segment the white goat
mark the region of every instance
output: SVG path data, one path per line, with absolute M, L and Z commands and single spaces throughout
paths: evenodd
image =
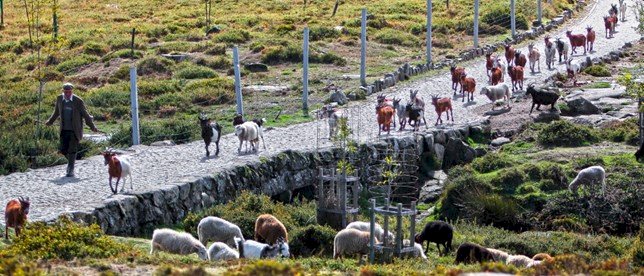
M 329 132 L 329 139 L 336 136 L 338 131 L 339 123 L 340 119 L 348 119 L 346 112 L 340 109 L 338 109 L 332 105 L 326 105 L 319 111 L 318 115 L 318 119 L 327 118 L 328 122 Z
M 345 229 L 354 229 L 365 232 L 369 233 L 370 231 L 370 222 L 356 221 L 348 224 Z M 376 223 L 374 233 L 376 238 L 380 241 L 384 241 L 384 230 L 380 225 Z M 387 234 L 387 238 L 389 242 L 389 243 L 393 242 L 395 238 L 394 234 L 388 231 Z
M 427 260 L 428 259 L 424 252 L 424 251 L 421 244 L 417 243 L 414 243 L 414 250 L 412 254 L 414 258 L 421 258 L 425 260 Z M 403 245 L 406 247 L 410 246 L 410 240 L 406 239 L 403 240 Z
M 535 72 L 534 68 L 536 63 L 537 66 L 540 73 L 540 54 L 537 48 L 535 48 L 533 43 L 530 43 L 528 46 L 529 51 L 528 55 L 531 72 L 533 73 Z
M 238 226 L 230 222 L 220 218 L 212 216 L 210 216 L 202 219 L 198 224 L 197 231 L 199 239 L 202 244 L 207 245 L 209 241 L 222 242 L 226 244 L 231 247 L 236 247 L 235 238 L 238 238 L 244 242 L 244 238 L 240 229 Z
M 274 245 L 270 245 L 251 240 L 247 240 L 243 242 L 243 247 L 240 247 L 240 251 L 244 254 L 240 254 L 240 258 L 259 259 L 269 258 L 286 257 L 288 258 L 290 256 L 289 247 L 287 243 L 279 242 Z
M 505 263 L 507 260 L 509 256 L 509 255 L 507 252 L 500 250 L 492 248 L 486 248 L 493 257 L 495 262 L 501 262 Z
M 492 110 L 494 110 L 495 106 L 494 104 L 497 100 L 502 99 L 506 102 L 508 108 L 510 108 L 510 90 L 507 84 L 501 83 L 496 85 L 483 87 L 481 90 L 480 95 L 486 95 L 492 102 Z
M 574 180 L 569 184 L 569 190 L 575 194 L 576 194 L 578 189 L 580 185 L 584 185 L 590 189 L 595 185 L 601 183 L 601 193 L 603 196 L 605 189 L 605 171 L 603 167 L 599 166 L 593 166 L 580 170 L 578 174 Z
M 255 122 L 251 121 L 247 121 L 242 124 L 235 126 L 235 133 L 239 140 L 240 144 L 239 143 L 238 153 L 241 153 L 241 149 L 244 141 L 247 143 L 246 152 L 248 148 L 248 143 L 250 143 L 253 152 L 257 151 L 259 143 L 259 139 L 261 135 L 261 130 L 259 126 Z
M 153 254 L 155 250 L 165 251 L 171 253 L 183 255 L 188 255 L 195 252 L 202 260 L 208 260 L 208 254 L 205 246 L 191 235 L 191 234 L 183 232 L 178 232 L 171 229 L 157 229 L 153 232 L 150 254 Z
M 546 59 L 546 63 L 549 70 L 550 69 L 555 66 L 554 65 L 556 52 L 556 49 L 553 43 L 547 44 L 544 50 Z
M 506 260 L 506 264 L 513 265 L 517 267 L 525 268 L 530 267 L 536 264 L 540 264 L 540 261 L 536 261 L 526 256 L 522 255 L 509 255 Z
M 221 242 L 214 242 L 208 249 L 208 256 L 211 261 L 214 261 L 225 260 L 223 261 L 239 259 L 240 253 L 230 247 L 226 244 Z M 240 242 L 240 240 L 235 240 Z
M 621 21 L 624 22 L 626 21 L 626 13 L 627 5 L 626 5 L 624 0 L 619 0 L 619 9 L 621 17 Z
M 581 66 L 575 61 L 574 63 L 572 58 L 571 58 L 566 61 L 566 67 L 568 78 L 573 80 L 573 84 L 576 85 L 576 76 L 580 71 Z

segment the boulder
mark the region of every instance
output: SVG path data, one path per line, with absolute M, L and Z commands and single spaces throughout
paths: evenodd
M 547 123 L 561 119 L 561 115 L 560 112 L 556 111 L 552 111 L 550 112 L 542 112 L 536 117 L 534 117 L 534 122 L 541 123 Z
M 446 180 L 448 176 L 444 171 L 440 170 L 435 170 L 437 171 L 428 171 L 427 176 L 433 179 L 444 181 Z
M 169 140 L 166 140 L 162 141 L 157 141 L 150 144 L 150 146 L 175 146 L 175 143 L 173 141 Z
M 436 201 L 440 196 L 443 190 L 444 186 L 443 181 L 434 179 L 425 182 L 423 186 L 421 187 L 418 200 L 423 203 L 430 203 Z
M 347 103 L 348 101 L 346 94 L 339 90 L 336 90 L 329 95 L 328 101 L 331 102 L 335 102 L 339 104 L 339 105 L 343 105 Z
M 452 138 L 449 138 L 446 145 L 443 159 L 442 168 L 447 170 L 452 167 L 458 165 L 465 164 L 471 162 L 476 156 L 476 151 L 468 145 L 461 140 Z
M 434 153 L 435 158 L 440 164 L 437 165 L 441 165 L 444 158 L 445 152 L 445 148 L 443 145 L 436 143 L 434 145 Z
M 511 142 L 512 141 L 508 138 L 504 137 L 500 137 L 491 141 L 491 145 L 495 147 L 499 147 L 503 145 Z
M 245 69 L 251 72 L 268 72 L 268 65 L 261 63 L 250 63 L 250 64 L 243 65 Z
M 567 106 L 569 107 L 569 111 L 570 115 L 583 115 L 600 114 L 601 110 L 591 102 L 583 97 L 578 97 L 567 101 Z

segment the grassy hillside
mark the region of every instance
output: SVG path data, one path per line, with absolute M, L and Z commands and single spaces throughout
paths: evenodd
M 52 16 L 54 8 L 52 0 L 28 0 L 30 12 L 28 23 L 23 1 L 4 1 L 5 23 L 0 33 L 0 112 L 0 174 L 63 162 L 56 154 L 56 129 L 46 128 L 37 134 L 36 119 L 44 120 L 51 111 L 55 96 L 59 94 L 62 81 L 70 81 L 77 85 L 77 93 L 85 99 L 101 130 L 111 133 L 119 132 L 110 143 L 114 146 L 129 144 L 127 124 L 129 117 L 128 68 L 133 65 L 138 68 L 140 107 L 144 143 L 166 139 L 182 142 L 197 137 L 196 115 L 203 110 L 216 119 L 229 122 L 235 112 L 231 64 L 231 45 L 239 45 L 242 63 L 262 62 L 269 65 L 269 72 L 253 73 L 243 68 L 243 85 L 280 85 L 288 88 L 278 92 L 245 92 L 245 112 L 252 117 L 269 117 L 269 125 L 280 125 L 310 120 L 300 112 L 302 31 L 305 26 L 311 27 L 311 104 L 314 109 L 326 98 L 322 88 L 332 82 L 349 92 L 357 89 L 357 80 L 347 80 L 343 75 L 359 73 L 359 56 L 360 8 L 366 5 L 370 14 L 368 68 L 370 81 L 404 62 L 422 62 L 424 53 L 425 0 L 401 1 L 341 1 L 336 15 L 332 17 L 333 1 L 288 1 L 217 1 L 212 4 L 212 23 L 207 27 L 204 2 L 194 0 L 182 1 L 57 1 L 58 39 L 54 42 Z M 470 46 L 472 26 L 472 1 L 452 0 L 448 11 L 444 1 L 434 1 L 434 34 L 435 58 L 449 57 Z M 507 36 L 509 24 L 508 8 L 501 3 L 482 1 L 481 12 L 482 42 L 499 40 Z M 535 17 L 535 1 L 518 0 L 518 28 L 526 28 Z M 554 0 L 552 5 L 544 3 L 544 17 L 551 17 L 570 5 L 564 0 Z M 175 62 L 159 54 L 188 54 L 184 62 Z M 136 27 L 135 51 L 130 53 L 130 31 Z M 94 144 L 85 143 L 83 154 L 96 153 Z M 42 102 L 39 98 L 39 80 L 43 80 Z M 32 26 L 31 40 L 28 32 Z

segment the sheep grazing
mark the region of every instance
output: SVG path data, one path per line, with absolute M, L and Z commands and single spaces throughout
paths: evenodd
M 261 130 L 259 126 L 255 122 L 249 121 L 250 122 L 245 122 L 239 125 L 235 126 L 235 135 L 238 137 L 240 144 L 239 143 L 238 153 L 241 153 L 241 149 L 244 142 L 250 143 L 252 151 L 256 152 L 258 147 Z
M 488 249 L 477 244 L 466 242 L 461 244 L 457 250 L 456 254 L 456 258 L 455 260 L 456 264 L 464 263 L 467 264 L 478 262 L 480 263 L 485 262 L 494 261 L 494 254 L 490 253 Z
M 203 260 L 208 260 L 208 252 L 204 245 L 192 236 L 191 234 L 183 232 L 178 232 L 171 229 L 157 229 L 153 233 L 150 254 L 152 254 L 156 251 L 164 251 L 175 254 L 187 255 L 195 253 Z
M 506 252 L 501 250 L 491 248 L 487 248 L 488 252 L 493 256 L 495 262 L 501 262 L 505 263 L 510 255 Z
M 280 241 L 275 245 L 270 245 L 251 240 L 245 240 L 241 246 L 239 246 L 240 250 L 240 258 L 257 259 L 262 259 L 282 257 L 289 257 L 290 255 L 288 244 L 286 244 Z
M 556 46 L 558 53 L 559 59 L 559 63 L 562 63 L 562 55 L 563 57 L 563 61 L 569 60 L 568 59 L 568 54 L 570 50 L 569 45 L 564 41 L 559 38 L 557 38 L 556 41 Z
M 441 252 L 440 245 L 443 245 L 444 249 L 444 254 L 447 254 L 451 249 L 451 245 L 453 237 L 453 227 L 449 224 L 443 221 L 432 221 L 427 223 L 422 231 L 414 237 L 416 243 L 423 244 L 423 242 L 427 241 L 426 254 L 429 250 L 429 246 L 431 242 L 436 243 L 437 248 L 440 256 Z
M 215 242 L 209 247 L 207 251 L 209 260 L 214 261 L 223 261 L 239 259 L 240 253 L 230 247 L 226 244 L 221 242 Z M 239 248 L 243 248 L 243 245 L 239 247 Z M 237 240 L 240 241 L 242 240 Z
M 370 233 L 370 222 L 356 221 L 348 224 L 345 229 L 354 229 L 365 232 Z M 374 234 L 377 239 L 382 242 L 385 238 L 385 232 L 383 228 L 377 223 L 375 223 L 374 228 Z M 389 242 L 393 242 L 395 238 L 394 234 L 388 231 L 386 237 Z
M 125 189 L 126 183 L 126 176 L 130 176 L 130 189 L 133 190 L 132 182 L 133 182 L 131 174 L 131 165 L 128 159 L 122 156 L 118 156 L 110 149 L 109 149 L 102 153 L 104 160 L 104 164 L 108 165 L 109 181 L 110 188 L 113 194 L 117 194 L 119 181 L 123 178 L 123 184 L 121 190 L 122 193 Z M 112 185 L 112 177 L 117 179 L 114 188 Z
M 275 217 L 269 214 L 264 214 L 259 216 L 256 220 L 255 225 L 255 230 L 254 237 L 256 241 L 262 242 L 266 242 L 269 244 L 276 244 L 280 239 L 284 242 L 288 242 L 288 234 L 286 229 L 284 225 Z
M 480 93 L 482 95 L 486 95 L 492 102 L 492 111 L 495 107 L 494 103 L 498 100 L 503 99 L 507 103 L 507 107 L 510 108 L 510 90 L 507 84 L 501 83 L 496 85 L 483 87 Z
M 549 254 L 545 253 L 539 253 L 535 255 L 534 255 L 532 259 L 536 261 L 548 261 L 554 259 Z
M 457 91 L 460 80 L 461 75 L 465 72 L 465 69 L 463 67 L 451 66 L 450 68 L 452 83 L 452 88 L 454 92 L 454 95 L 456 95 L 456 91 Z
M 534 84 L 530 84 L 527 89 L 526 94 L 532 96 L 532 106 L 530 111 L 530 115 L 531 114 L 536 104 L 537 108 L 537 111 L 540 111 L 540 105 L 551 105 L 551 109 L 553 110 L 555 109 L 554 105 L 560 96 L 558 93 L 554 92 L 546 91 L 542 89 L 535 89 Z
M 432 95 L 432 105 L 434 105 L 436 113 L 437 113 L 437 120 L 435 125 L 442 124 L 443 122 L 441 117 L 443 112 L 447 113 L 446 114 L 446 120 L 450 120 L 450 114 L 451 116 L 452 123 L 454 120 L 452 105 L 451 100 L 450 98 L 439 98 L 438 95 Z
M 596 36 L 595 32 L 591 26 L 587 26 L 586 28 L 587 32 L 586 36 L 587 38 L 587 47 L 591 53 L 592 52 L 593 52 L 594 41 L 595 41 Z
M 334 249 L 333 258 L 335 259 L 340 258 L 342 261 L 342 257 L 346 255 L 358 255 L 361 264 L 362 258 L 359 256 L 365 255 L 369 253 L 370 233 L 362 231 L 355 229 L 343 229 L 337 233 L 334 239 Z M 376 243 L 378 243 L 378 239 L 374 237 Z
M 514 92 L 517 87 L 521 90 L 523 89 L 524 73 L 524 67 L 518 65 L 516 66 L 509 65 L 508 68 L 508 73 L 511 78 L 512 82 L 512 91 Z
M 221 136 L 221 132 L 222 128 L 217 122 L 213 122 L 203 113 L 199 114 L 199 118 L 201 129 L 201 136 L 205 143 L 206 155 L 208 158 L 210 155 L 209 146 L 213 141 L 216 146 L 215 156 L 219 155 L 219 143 Z
M 584 48 L 584 52 L 583 54 L 585 55 L 587 51 L 586 46 L 586 39 L 585 35 L 581 34 L 572 34 L 572 31 L 567 31 L 565 35 L 569 38 L 570 44 L 572 47 L 572 54 L 576 53 L 576 47 L 582 47 Z
M 540 69 L 540 54 L 537 48 L 535 48 L 533 43 L 532 43 L 528 45 L 529 52 L 528 57 L 530 65 L 531 72 L 535 74 L 535 64 L 537 67 L 539 72 L 541 72 Z
M 462 96 L 462 102 L 464 102 L 466 97 L 469 101 L 474 100 L 474 94 L 476 86 L 476 82 L 474 78 L 468 77 L 467 78 L 465 73 L 464 72 L 461 76 L 461 80 L 460 81 L 463 92 Z M 467 97 L 465 94 L 466 91 L 468 93 Z
M 505 50 L 505 54 L 506 60 L 508 65 L 512 63 L 515 58 L 515 49 L 509 44 L 505 44 L 507 45 L 504 45 Z
M 197 231 L 200 242 L 206 246 L 209 241 L 222 242 L 226 244 L 231 247 L 236 247 L 235 237 L 243 241 L 245 240 L 240 229 L 238 226 L 230 222 L 220 218 L 212 216 L 210 216 L 202 219 L 198 224 Z
M 422 245 L 418 243 L 414 243 L 414 251 L 412 252 L 412 256 L 416 258 L 421 258 L 425 260 L 427 260 L 428 259 L 423 250 Z M 403 242 L 403 246 L 408 247 L 410 246 L 410 240 L 406 239 L 404 239 Z
M 8 227 L 14 228 L 16 237 L 20 236 L 21 229 L 23 228 L 28 216 L 30 205 L 30 201 L 29 197 L 18 197 L 17 199 L 13 199 L 8 202 L 5 208 L 5 239 L 8 239 Z
M 539 263 L 542 261 L 536 261 L 526 256 L 522 255 L 509 255 L 506 260 L 506 264 L 511 265 L 513 265 L 517 267 L 524 267 L 526 268 L 531 267 L 535 265 L 535 261 L 537 265 Z
M 593 187 L 597 184 L 601 184 L 601 194 L 603 195 L 605 191 L 605 176 L 606 174 L 604 168 L 600 166 L 592 166 L 581 170 L 569 185 L 569 190 L 575 194 L 577 194 L 578 186 L 584 185 L 589 189 Z
M 515 56 L 514 65 L 517 66 L 525 67 L 525 64 L 526 66 L 528 60 L 525 54 L 521 53 L 521 51 L 517 50 L 515 54 Z

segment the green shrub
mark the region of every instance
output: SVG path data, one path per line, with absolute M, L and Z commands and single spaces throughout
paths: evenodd
M 92 63 L 98 61 L 98 58 L 94 56 L 83 54 L 73 57 L 60 63 L 56 66 L 56 70 L 61 72 L 65 74 L 69 74 L 74 73 L 81 67 Z
M 144 76 L 153 74 L 157 73 L 162 74 L 170 73 L 173 62 L 169 59 L 157 56 L 149 56 L 142 59 L 138 62 L 137 69 L 137 74 L 140 76 Z
M 495 25 L 507 29 L 511 29 L 511 16 L 510 9 L 509 5 L 495 5 L 489 10 L 482 15 L 481 21 L 489 26 Z M 518 29 L 526 30 L 530 28 L 526 17 L 522 14 L 517 14 L 515 20 L 517 30 Z
M 310 62 L 315 63 L 329 64 L 333 64 L 337 66 L 345 66 L 347 63 L 345 59 L 333 53 L 328 52 L 330 53 L 325 53 L 321 55 L 314 55 L 310 56 Z
M 178 81 L 174 80 L 158 80 L 156 81 L 141 81 L 137 83 L 138 93 L 139 97 L 152 97 L 157 96 L 168 93 L 176 92 L 180 91 L 180 85 Z
M 201 66 L 191 65 L 193 66 L 188 66 L 176 72 L 174 76 L 179 79 L 201 79 L 212 78 L 217 75 L 215 71 L 207 67 Z
M 588 74 L 595 77 L 610 77 L 611 73 L 609 69 L 602 65 L 593 65 L 584 69 L 584 73 Z
M 289 240 L 290 253 L 297 257 L 301 257 L 320 256 L 320 255 L 329 257 L 333 255 L 333 242 L 336 234 L 335 230 L 327 226 L 315 225 L 309 225 L 309 226 L 299 229 L 291 233 Z
M 215 206 L 211 208 L 198 213 L 190 213 L 183 222 L 185 232 L 190 232 L 196 235 L 196 229 L 198 224 L 201 219 L 207 216 L 214 216 L 222 218 L 238 225 L 240 228 L 244 237 L 253 237 L 255 220 L 260 214 L 271 214 L 278 218 L 285 226 L 288 232 L 292 232 L 298 228 L 316 224 L 314 202 L 304 202 L 300 204 L 286 205 L 279 203 L 272 202 L 268 196 L 264 195 L 257 195 L 248 191 L 244 191 L 233 200 L 225 204 Z
M 631 145 L 637 145 L 639 137 L 638 127 L 637 123 L 636 118 L 632 118 L 622 121 L 617 121 L 611 122 L 601 127 L 600 136 L 604 139 L 609 141 L 618 142 L 624 142 Z
M 385 29 L 378 31 L 375 35 L 375 40 L 379 42 L 384 44 L 397 45 L 408 46 L 410 47 L 415 46 L 419 46 L 420 42 L 417 37 L 410 34 L 391 29 Z
M 510 158 L 507 154 L 500 153 L 491 153 L 479 158 L 477 158 L 472 162 L 471 166 L 476 170 L 481 173 L 486 173 L 494 171 L 511 166 L 513 163 Z
M 517 168 L 511 168 L 507 169 L 504 169 L 500 171 L 496 177 L 491 180 L 491 184 L 496 187 L 501 189 L 502 192 L 510 194 L 515 192 L 516 188 L 520 185 L 524 183 L 527 177 L 525 173 L 521 170 Z
M 204 58 L 196 58 L 193 63 L 200 65 L 213 69 L 217 70 L 222 69 L 227 69 L 231 67 L 232 67 L 232 63 L 228 58 L 221 56 L 213 58 L 206 57 Z
M 538 164 L 540 172 L 540 177 L 539 177 L 542 181 L 547 180 L 551 180 L 553 185 L 546 189 L 542 188 L 543 191 L 555 191 L 559 190 L 566 189 L 568 185 L 568 178 L 569 170 L 565 169 L 562 165 L 550 162 L 541 162 Z M 547 183 L 548 185 L 551 183 Z
M 564 120 L 560 120 L 549 124 L 539 131 L 537 137 L 537 141 L 544 146 L 555 146 L 572 147 L 583 146 L 593 144 L 599 141 L 599 136 L 596 131 L 589 127 L 574 124 Z
M 640 228 L 639 233 L 635 242 L 633 245 L 633 248 L 631 254 L 632 258 L 632 262 L 635 267 L 644 267 L 644 225 L 640 225 Z
M 120 84 L 108 85 L 104 86 L 95 90 L 92 90 L 89 94 L 85 99 L 88 105 L 95 107 L 106 107 L 106 108 L 125 105 L 129 107 L 130 101 L 130 95 L 129 88 L 127 83 L 118 83 Z
M 38 268 L 38 264 L 36 262 L 26 261 L 11 257 L 4 257 L 4 256 L 0 258 L 0 275 L 27 275 L 34 276 L 47 275 L 46 272 Z
M 193 45 L 194 44 L 189 42 L 183 41 L 173 41 L 171 42 L 166 42 L 160 45 L 156 50 L 157 53 L 160 54 L 183 53 L 188 52 L 192 49 Z
M 303 53 L 301 47 L 294 45 L 288 45 L 287 47 L 281 46 L 272 47 L 265 49 L 264 53 L 261 59 L 263 63 L 272 64 L 276 64 L 284 62 L 293 62 L 297 63 L 302 61 Z
M 103 55 L 107 52 L 107 45 L 106 45 L 102 43 L 94 42 L 92 42 L 94 41 L 86 43 L 83 47 L 83 53 L 90 55 L 102 56 Z
M 228 276 L 244 276 L 267 275 L 303 275 L 305 274 L 299 264 L 293 266 L 276 261 L 272 260 L 260 260 L 251 264 L 230 269 L 223 275 Z
M 36 222 L 27 224 L 20 237 L 15 239 L 14 242 L 7 250 L 11 255 L 18 256 L 23 256 L 30 259 L 59 259 L 70 260 L 76 258 L 103 258 L 115 256 L 120 253 L 129 249 L 127 245 L 119 243 L 104 234 L 98 225 L 83 226 L 72 221 L 66 217 L 62 217 L 54 223 L 50 225 L 43 222 Z
M 216 44 L 207 48 L 204 52 L 205 54 L 212 55 L 225 55 L 227 46 L 224 44 Z
M 195 121 L 179 119 L 170 119 L 172 120 L 151 123 L 147 121 L 142 121 L 140 128 L 140 135 L 141 143 L 148 145 L 153 142 L 165 140 L 171 140 L 178 144 L 189 142 L 197 137 L 199 129 L 196 126 Z M 111 145 L 132 145 L 131 132 L 131 126 L 125 127 L 121 126 L 116 132 L 112 134 L 109 141 Z
M 101 58 L 101 61 L 108 61 L 115 58 L 130 59 L 139 59 L 143 57 L 143 52 L 136 49 L 133 53 L 130 49 L 122 49 L 111 53 Z
M 244 30 L 234 29 L 230 29 L 216 35 L 214 39 L 217 42 L 231 44 L 239 44 L 244 43 L 250 40 L 251 36 L 249 32 Z
M 338 37 L 340 33 L 335 29 L 330 27 L 322 26 L 314 26 L 316 27 L 311 27 L 309 35 L 309 37 L 311 41 L 315 41 L 327 39 L 333 39 Z
M 232 80 L 225 78 L 212 78 L 214 79 L 200 80 L 196 80 L 189 83 L 184 89 L 185 93 L 190 97 L 192 103 L 202 105 L 225 104 L 234 103 L 234 83 Z

